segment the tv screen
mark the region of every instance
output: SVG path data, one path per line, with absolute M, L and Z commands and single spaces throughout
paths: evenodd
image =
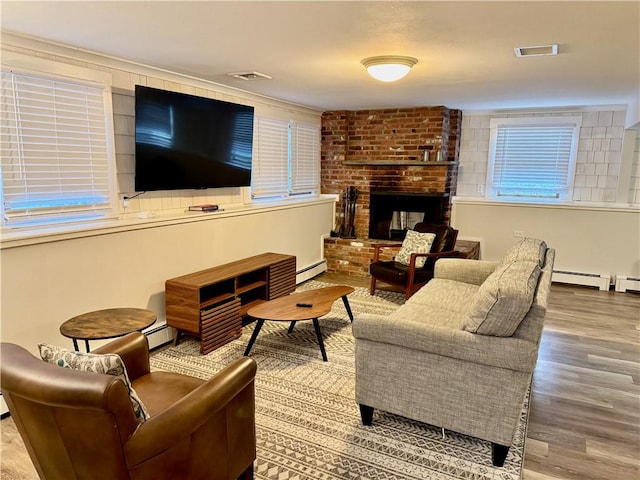
M 190 189 L 249 186 L 251 177 L 254 107 L 136 85 L 135 90 L 135 191 Z

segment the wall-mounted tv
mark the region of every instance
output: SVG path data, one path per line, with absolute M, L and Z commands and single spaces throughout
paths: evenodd
M 250 186 L 251 175 L 254 107 L 136 85 L 135 90 L 135 191 L 145 191 Z

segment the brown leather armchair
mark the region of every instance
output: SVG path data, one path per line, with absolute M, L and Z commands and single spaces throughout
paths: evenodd
M 77 371 L 46 363 L 18 345 L 2 342 L 0 372 L 2 393 L 37 471 L 42 479 L 168 480 L 183 479 L 231 480 L 236 478 L 253 479 L 253 462 L 256 456 L 254 380 L 256 369 L 255 361 L 245 357 L 239 359 L 206 381 L 173 372 L 150 372 L 148 343 L 144 335 L 137 331 L 97 349 L 92 353 L 118 353 L 122 358 L 133 386 L 151 416 L 144 423 L 136 419 L 124 382 L 110 375 Z
M 380 260 L 382 250 L 388 248 L 399 249 L 403 243 L 374 244 L 374 256 L 369 270 L 371 275 L 370 296 L 375 294 L 376 284 L 378 280 L 394 285 L 403 286 L 405 293 L 405 299 L 410 298 L 413 293 L 433 278 L 434 266 L 437 259 L 445 257 L 458 257 L 461 253 L 454 250 L 457 237 L 459 231 L 447 225 L 439 225 L 424 223 L 416 223 L 414 230 L 421 233 L 432 233 L 436 234 L 430 253 L 412 253 L 409 265 L 405 265 L 397 262 L 393 259 L 389 260 Z M 416 267 L 416 259 L 422 257 L 427 259 L 423 267 Z

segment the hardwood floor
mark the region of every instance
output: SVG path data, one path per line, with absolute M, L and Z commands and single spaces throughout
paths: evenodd
M 640 293 L 603 292 L 590 288 L 553 284 L 534 380 L 525 456 L 524 480 L 638 480 L 640 476 Z M 0 424 L 2 441 L 0 478 L 33 480 L 37 477 L 11 421 L 3 420 Z M 325 273 L 315 279 L 328 282 L 367 287 L 370 279 Z

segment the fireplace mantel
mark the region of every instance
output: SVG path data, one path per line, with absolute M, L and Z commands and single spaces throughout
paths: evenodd
M 421 161 L 417 160 L 411 161 L 404 160 L 398 161 L 381 161 L 359 160 L 346 160 L 341 163 L 344 165 L 353 165 L 376 166 L 422 166 L 427 167 L 456 165 L 459 163 L 455 161 Z

